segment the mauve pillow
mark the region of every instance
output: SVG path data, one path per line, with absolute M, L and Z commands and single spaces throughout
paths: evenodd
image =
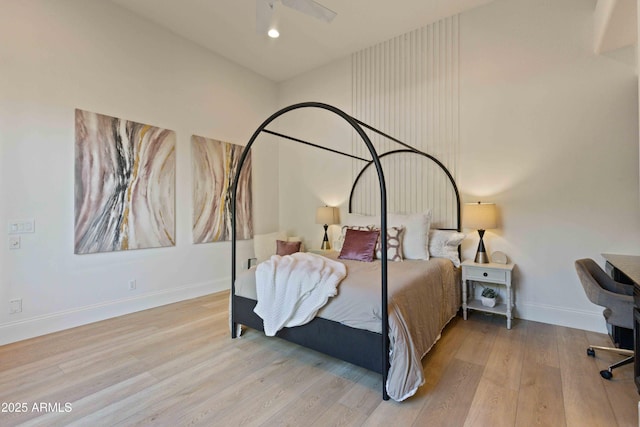
M 374 251 L 379 234 L 378 230 L 365 231 L 361 230 L 347 229 L 342 249 L 338 258 L 352 260 L 368 262 L 373 262 Z
M 277 240 L 277 250 L 276 254 L 281 256 L 290 255 L 300 251 L 301 242 L 288 242 L 280 240 Z

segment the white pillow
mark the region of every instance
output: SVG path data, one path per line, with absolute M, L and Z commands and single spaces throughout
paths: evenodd
M 432 216 L 431 209 L 423 213 L 406 215 L 389 213 L 387 216 L 387 227 L 405 227 L 402 244 L 403 255 L 404 259 L 408 259 L 429 260 L 428 244 L 429 240 L 429 232 Z M 380 215 L 370 216 L 352 214 L 347 214 L 345 225 L 354 226 L 369 226 L 373 224 L 380 226 Z
M 402 243 L 403 249 L 403 255 L 405 259 L 424 260 L 429 260 L 429 255 L 428 248 L 429 232 L 432 214 L 430 209 L 424 213 L 404 215 L 400 214 L 388 214 L 388 227 L 395 227 L 404 226 L 405 230 Z
M 431 230 L 429 234 L 429 252 L 432 257 L 438 257 L 450 259 L 456 267 L 460 267 L 460 262 L 458 250 L 458 246 L 460 245 L 466 236 L 464 233 L 450 230 Z
M 380 222 L 380 215 L 373 216 L 356 214 L 351 213 L 347 213 L 346 218 L 343 222 L 343 225 L 350 226 L 364 227 L 368 227 L 372 225 L 376 225 L 379 226 Z M 343 232 L 344 235 L 344 229 Z
M 287 241 L 286 232 L 282 231 L 265 234 L 254 234 L 253 240 L 254 244 L 254 252 L 258 263 L 268 260 L 271 256 L 276 254 L 277 250 L 277 240 Z

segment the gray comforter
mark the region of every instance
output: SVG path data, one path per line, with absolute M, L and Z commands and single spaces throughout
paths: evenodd
M 425 381 L 421 360 L 439 338 L 442 330 L 458 311 L 461 303 L 459 270 L 447 259 L 433 258 L 428 261 L 388 262 L 388 297 L 390 352 L 390 370 L 386 386 L 388 394 L 392 399 L 400 401 L 412 396 Z M 379 333 L 381 329 L 380 278 L 380 261 L 370 263 L 346 260 L 338 260 L 347 266 L 347 276 L 339 286 L 337 296 L 333 298 L 318 312 L 318 316 L 356 328 L 365 329 Z M 256 300 L 255 281 L 255 269 L 240 273 L 236 281 L 236 295 Z

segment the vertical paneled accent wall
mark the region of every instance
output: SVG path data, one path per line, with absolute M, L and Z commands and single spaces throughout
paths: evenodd
M 392 136 L 438 158 L 456 178 L 457 172 L 459 141 L 459 17 L 454 16 L 358 52 L 352 55 L 352 112 L 355 117 Z M 434 214 L 434 226 L 454 226 L 454 193 L 443 173 L 424 157 L 412 155 L 393 155 L 383 159 L 383 166 L 387 180 L 388 212 L 419 213 L 430 208 Z M 375 214 L 379 212 L 379 185 L 373 166 L 359 183 L 354 196 L 353 212 Z M 403 148 L 393 142 L 369 132 L 378 153 Z M 352 149 L 353 154 L 370 159 L 367 148 L 354 133 Z M 363 166 L 363 161 L 353 160 L 353 173 L 355 178 Z

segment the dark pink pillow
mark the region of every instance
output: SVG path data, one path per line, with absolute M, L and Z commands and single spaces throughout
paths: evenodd
M 283 256 L 292 254 L 300 251 L 301 242 L 288 242 L 280 240 L 277 240 L 277 255 Z
M 365 231 L 361 230 L 347 229 L 342 249 L 338 258 L 352 260 L 368 262 L 373 262 L 374 252 L 379 233 L 378 230 Z

